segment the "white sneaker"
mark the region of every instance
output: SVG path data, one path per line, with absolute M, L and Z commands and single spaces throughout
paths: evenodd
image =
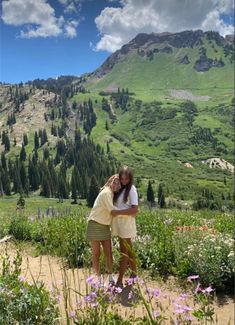
M 110 274 L 109 277 L 109 284 L 114 285 L 115 285 L 116 281 L 115 276 L 114 278 L 113 274 Z

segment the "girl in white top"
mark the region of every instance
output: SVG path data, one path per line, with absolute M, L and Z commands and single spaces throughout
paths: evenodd
M 136 237 L 136 215 L 138 211 L 138 196 L 137 191 L 133 183 L 133 174 L 130 168 L 124 165 L 119 172 L 119 177 L 122 187 L 120 191 L 114 195 L 114 203 L 118 210 L 113 210 L 111 213 L 113 217 L 111 226 L 112 230 L 112 235 L 119 237 L 120 251 L 121 255 L 119 269 L 119 274 L 118 279 L 116 285 L 122 287 L 123 277 L 129 261 L 132 273 L 131 272 L 131 277 L 135 277 L 137 274 L 137 270 L 135 254 L 133 250 L 132 242 L 132 238 Z

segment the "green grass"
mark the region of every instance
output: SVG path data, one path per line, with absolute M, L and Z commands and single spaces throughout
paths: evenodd
M 110 72 L 103 77 L 100 81 L 88 83 L 87 87 L 95 92 L 106 89 L 110 86 L 124 88 L 128 88 L 136 93 L 137 97 L 145 101 L 150 101 L 154 99 L 162 100 L 169 96 L 169 89 L 183 89 L 192 91 L 194 95 L 207 95 L 211 96 L 211 100 L 215 102 L 226 94 L 232 95 L 233 75 L 233 66 L 228 59 L 223 56 L 222 48 L 216 54 L 206 39 L 204 39 L 206 50 L 207 48 L 207 56 L 214 59 L 222 57 L 225 63 L 224 68 L 212 68 L 208 71 L 204 73 L 198 72 L 193 68 L 194 63 L 199 57 L 199 48 L 192 48 L 179 49 L 173 48 L 173 54 L 157 53 L 152 61 L 146 58 L 140 57 L 133 51 L 127 54 L 125 60 L 116 64 Z M 179 64 L 179 60 L 187 54 L 191 63 L 187 65 Z

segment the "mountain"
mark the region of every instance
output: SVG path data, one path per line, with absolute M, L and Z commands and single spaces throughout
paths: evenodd
M 233 73 L 234 51 L 233 43 L 231 35 L 224 38 L 216 32 L 204 32 L 200 30 L 196 31 L 186 31 L 174 34 L 170 33 L 154 34 L 139 34 L 134 39 L 110 56 L 95 72 L 91 74 L 88 80 L 89 88 L 95 91 L 101 90 L 112 91 L 116 91 L 118 87 L 129 88 L 137 94 L 144 98 L 148 99 L 157 98 L 169 95 L 169 89 L 195 89 L 196 94 L 200 90 L 213 94 L 217 93 L 217 89 L 226 88 L 231 90 L 233 83 Z
M 99 167 L 95 167 L 97 178 L 101 181 L 108 169 L 113 168 L 115 159 L 134 168 L 136 177 L 136 184 L 141 195 L 145 197 L 148 181 L 151 180 L 155 191 L 162 182 L 169 205 L 186 205 L 196 201 L 201 208 L 210 201 L 210 207 L 214 208 L 232 204 L 233 165 L 233 154 L 234 94 L 233 90 L 234 70 L 234 57 L 233 36 L 222 37 L 216 32 L 203 32 L 199 30 L 178 33 L 140 34 L 113 54 L 95 71 L 79 77 L 73 76 L 62 76 L 56 79 L 34 80 L 23 85 L 0 85 L 0 119 L 1 137 L 3 131 L 8 132 L 11 144 L 17 141 L 6 154 L 7 159 L 19 156 L 23 134 L 28 133 L 29 144 L 26 148 L 27 155 L 33 152 L 34 133 L 42 128 L 47 129 L 48 139 L 38 150 L 39 156 L 43 158 L 45 146 L 48 147 L 50 157 L 57 162 L 57 168 L 67 168 L 66 174 L 69 179 L 72 174 L 71 163 L 74 157 L 70 149 L 65 155 L 65 160 L 58 161 L 58 142 L 62 140 L 70 146 L 70 139 L 74 139 L 74 132 L 79 129 L 83 139 L 90 138 L 99 146 L 96 153 L 102 148 L 104 161 L 110 161 L 111 165 L 99 176 Z M 4 153 L 3 143 L 0 149 Z M 90 173 L 87 165 L 86 173 Z

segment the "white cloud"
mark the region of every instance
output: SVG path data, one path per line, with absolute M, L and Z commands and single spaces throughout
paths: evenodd
M 63 16 L 57 17 L 55 15 L 55 11 L 46 0 L 10 0 L 6 1 L 2 1 L 2 19 L 5 24 L 16 26 L 25 26 L 24 30 L 20 31 L 19 37 L 25 38 L 48 37 L 56 37 L 62 35 L 66 36 L 71 38 L 76 36 L 76 28 L 78 25 L 78 21 L 70 21 L 66 22 Z
M 78 21 L 73 20 L 69 22 L 65 25 L 65 29 L 66 35 L 67 37 L 72 38 L 76 37 L 77 33 L 76 28 L 78 25 Z
M 80 11 L 81 9 L 81 1 L 83 0 L 57 0 L 65 7 L 64 12 L 67 13 L 73 13 L 73 12 L 75 13 Z
M 100 40 L 96 45 L 96 50 L 105 50 L 112 52 L 116 50 L 129 41 L 139 33 L 164 32 L 176 32 L 193 29 L 212 30 L 218 31 L 222 35 L 233 33 L 233 25 L 226 25 L 220 17 L 221 14 L 229 14 L 233 12 L 233 0 L 144 0 L 120 0 L 121 7 L 116 8 L 112 7 L 105 7 L 97 18 L 96 16 L 95 22 L 101 36 Z

